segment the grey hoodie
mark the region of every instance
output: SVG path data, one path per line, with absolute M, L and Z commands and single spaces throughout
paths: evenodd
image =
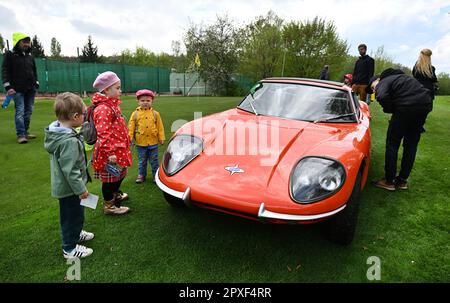
M 56 198 L 62 198 L 74 195 L 80 195 L 86 191 L 86 185 L 88 177 L 87 172 L 84 145 L 81 138 L 74 129 L 61 127 L 59 121 L 55 121 L 44 130 L 45 134 L 45 138 L 44 147 L 50 155 L 51 179 L 51 186 L 52 196 Z

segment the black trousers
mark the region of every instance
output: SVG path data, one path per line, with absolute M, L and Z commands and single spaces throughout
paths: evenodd
M 105 201 L 109 201 L 113 200 L 114 196 L 114 192 L 115 193 L 119 192 L 119 189 L 123 180 L 124 179 L 121 180 L 116 182 L 108 183 L 102 183 L 102 191 L 103 197 Z
M 426 118 L 427 118 L 428 112 L 419 112 L 405 113 L 394 113 L 391 118 L 387 132 L 385 159 L 385 180 L 393 183 L 396 176 L 397 168 L 398 150 L 403 139 L 403 152 L 399 177 L 406 181 L 411 173 L 417 152 L 417 148 Z

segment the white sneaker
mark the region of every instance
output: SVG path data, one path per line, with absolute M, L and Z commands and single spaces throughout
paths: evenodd
M 93 253 L 93 249 L 80 245 L 76 245 L 75 249 L 74 249 L 69 253 L 63 250 L 63 254 L 64 258 L 68 259 L 75 258 L 83 258 L 89 256 Z
M 94 238 L 94 234 L 90 232 L 88 232 L 84 230 L 82 230 L 80 234 L 79 241 L 79 243 L 84 241 L 88 241 L 93 239 Z

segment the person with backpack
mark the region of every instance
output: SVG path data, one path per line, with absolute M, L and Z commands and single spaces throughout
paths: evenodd
M 107 215 L 122 215 L 128 213 L 130 209 L 120 204 L 129 198 L 127 194 L 120 191 L 121 184 L 127 173 L 127 168 L 132 165 L 132 157 L 130 147 L 130 140 L 125 120 L 120 107 L 121 83 L 119 78 L 114 72 L 108 71 L 99 75 L 92 86 L 99 91 L 93 95 L 91 108 L 88 111 L 87 115 L 92 117 L 96 133 L 96 138 L 93 153 L 93 159 L 94 177 L 101 180 L 102 184 L 102 192 L 104 200 L 103 212 Z M 91 109 L 92 115 L 89 114 Z
M 84 206 L 80 205 L 81 199 L 86 199 L 89 195 L 86 185 L 90 180 L 87 168 L 87 161 L 82 139 L 75 129 L 83 123 L 83 117 L 86 107 L 81 98 L 73 93 L 66 92 L 56 96 L 54 110 L 57 120 L 53 122 L 44 130 L 45 134 L 45 141 L 44 146 L 50 157 L 51 185 L 51 195 L 59 200 L 60 212 L 60 221 L 63 255 L 65 259 L 87 257 L 93 253 L 92 249 L 79 244 L 82 242 L 92 240 L 95 234 L 83 230 L 84 220 Z
M 136 181 L 137 184 L 145 182 L 147 174 L 147 162 L 150 162 L 153 178 L 153 183 L 155 183 L 155 176 L 159 166 L 158 153 L 158 144 L 164 144 L 165 136 L 163 123 L 159 112 L 155 111 L 153 108 L 153 104 L 155 96 L 154 91 L 143 89 L 136 92 L 136 95 L 139 105 L 133 113 L 129 121 L 129 136 L 131 140 L 134 140 L 138 154 L 139 163 L 138 174 Z

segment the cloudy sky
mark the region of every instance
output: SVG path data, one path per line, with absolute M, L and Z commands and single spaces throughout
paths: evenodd
M 253 20 L 256 16 L 265 15 L 270 9 L 286 21 L 312 19 L 316 16 L 335 23 L 340 37 L 350 43 L 350 54 L 357 55 L 357 44 L 366 43 L 370 51 L 374 52 L 379 46 L 384 46 L 385 52 L 397 62 L 412 67 L 421 48 L 430 48 L 433 52 L 432 61 L 438 72 L 450 73 L 450 0 L 272 0 L 183 0 L 130 0 L 126 1 L 112 0 L 78 0 L 68 1 L 46 0 L 0 0 L 0 34 L 11 42 L 12 32 L 17 31 L 38 36 L 45 49 L 46 53 L 50 54 L 50 41 L 53 36 L 61 43 L 63 55 L 75 55 L 77 46 L 81 48 L 86 42 L 88 35 L 92 35 L 101 55 L 111 55 L 127 48 L 134 50 L 136 46 L 142 46 L 156 53 L 163 52 L 172 53 L 171 44 L 173 40 L 182 41 L 183 35 L 191 22 L 198 24 L 212 24 L 218 16 L 226 15 L 238 25 L 243 25 Z

